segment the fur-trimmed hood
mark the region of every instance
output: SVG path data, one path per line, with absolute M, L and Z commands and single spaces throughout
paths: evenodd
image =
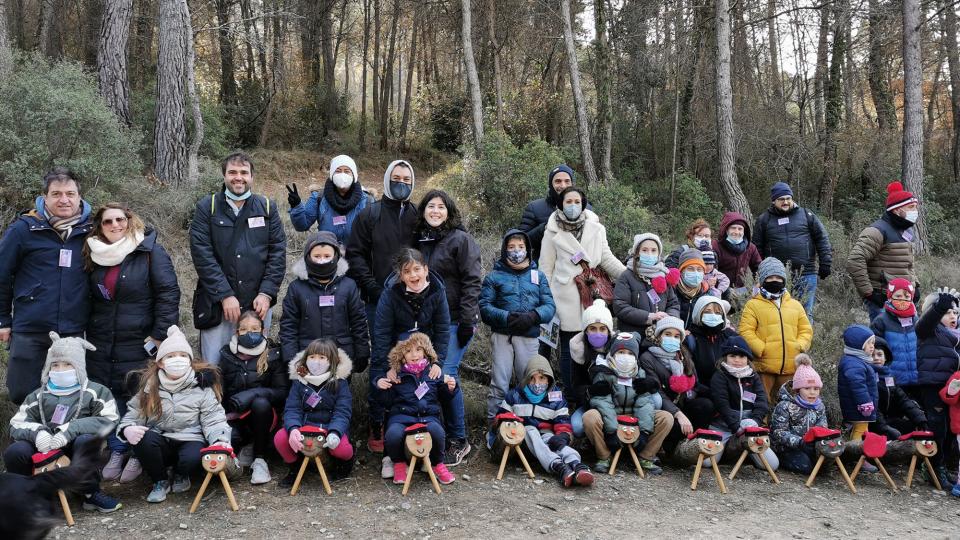
M 295 261 L 291 267 L 290 273 L 294 275 L 296 278 L 305 280 L 309 279 L 304 258 L 300 258 Z M 336 274 L 334 279 L 339 278 L 346 275 L 349 269 L 349 265 L 345 257 L 341 256 L 338 261 Z
M 415 332 L 408 339 L 398 342 L 390 351 L 388 357 L 390 367 L 399 374 L 402 368 L 404 355 L 407 349 L 413 346 L 419 346 L 423 348 L 426 356 L 430 364 L 434 364 L 438 363 L 438 356 L 429 338 L 425 333 Z
M 338 356 L 331 364 L 331 370 L 334 371 L 335 379 L 344 380 L 351 374 L 353 365 L 349 356 L 342 349 L 338 348 Z M 288 364 L 288 374 L 291 381 L 298 381 L 306 385 L 310 384 L 303 378 L 298 369 L 298 365 L 304 357 L 305 351 L 300 351 Z

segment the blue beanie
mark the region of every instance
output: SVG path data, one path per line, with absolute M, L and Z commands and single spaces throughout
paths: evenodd
M 873 332 L 867 327 L 863 325 L 849 325 L 843 333 L 843 338 L 845 346 L 858 350 L 862 350 L 865 343 L 870 337 L 874 336 Z
M 750 360 L 754 360 L 754 355 L 744 339 L 738 335 L 734 335 L 721 345 L 721 356 L 724 357 L 730 354 L 733 354 L 745 356 Z
M 561 164 L 552 169 L 548 175 L 548 182 L 552 188 L 552 182 L 553 178 L 557 173 L 562 172 L 566 172 L 570 177 L 573 184 L 575 179 L 575 174 L 573 170 L 565 164 Z
M 771 188 L 771 201 L 774 201 L 778 198 L 788 196 L 793 197 L 793 192 L 789 185 L 783 182 L 776 182 Z

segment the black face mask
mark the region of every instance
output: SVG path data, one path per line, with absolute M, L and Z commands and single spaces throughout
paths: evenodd
M 337 270 L 339 259 L 339 255 L 335 255 L 333 259 L 326 263 L 315 263 L 309 256 L 305 257 L 306 266 L 308 277 L 320 281 L 328 281 L 334 277 Z
M 260 332 L 249 332 L 243 335 L 239 335 L 237 341 L 238 345 L 247 349 L 252 349 L 258 346 L 263 342 L 264 338 L 263 334 Z
M 408 199 L 412 190 L 412 186 L 406 183 L 390 180 L 390 191 L 393 198 L 399 201 L 404 201 Z
M 762 285 L 763 289 L 771 293 L 776 294 L 782 292 L 784 289 L 785 284 L 783 282 L 775 281 L 769 281 Z

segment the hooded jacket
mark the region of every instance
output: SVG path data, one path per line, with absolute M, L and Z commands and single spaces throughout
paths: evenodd
M 919 318 L 915 316 L 902 319 L 885 310 L 871 322 L 870 327 L 876 336 L 883 338 L 889 347 L 892 358 L 887 358 L 890 375 L 894 377 L 898 385 L 912 385 L 917 383 L 918 374 L 917 363 L 917 349 L 918 343 L 916 328 Z
M 242 413 L 248 410 L 254 400 L 259 397 L 265 398 L 278 410 L 287 394 L 290 383 L 278 348 L 270 347 L 271 343 L 266 342 L 268 358 L 267 370 L 263 374 L 258 373 L 258 355 L 245 359 L 240 357 L 236 335 L 221 349 L 219 367 L 222 374 L 224 407 L 227 412 Z
M 878 386 L 879 378 L 873 365 L 861 358 L 845 353 L 839 361 L 838 368 L 837 388 L 843 419 L 849 422 L 874 422 L 877 418 L 878 394 Z M 860 349 L 862 345 L 849 329 L 844 334 L 844 344 L 846 348 Z M 871 403 L 875 409 L 868 415 L 863 414 L 857 407 Z
M 555 314 L 555 305 L 548 281 L 545 275 L 537 269 L 536 263 L 532 260 L 527 268 L 516 271 L 503 261 L 503 255 L 494 264 L 492 271 L 484 277 L 480 293 L 479 302 L 480 315 L 483 322 L 490 326 L 492 331 L 504 335 L 518 335 L 522 337 L 538 337 L 540 333 L 539 325 L 535 324 L 524 332 L 516 333 L 510 331 L 507 325 L 507 319 L 510 313 L 524 313 L 536 310 L 541 325 L 552 320 Z M 508 238 L 515 235 L 523 235 L 526 245 L 530 246 L 530 240 L 527 234 L 516 229 L 511 229 L 504 236 L 501 242 L 501 254 L 505 252 L 506 243 Z
M 740 321 L 739 332 L 748 344 L 757 360 L 754 365 L 756 370 L 760 373 L 783 375 L 793 374 L 796 368 L 794 361 L 797 354 L 809 350 L 812 342 L 813 333 L 812 328 L 802 305 L 785 291 L 780 300 L 780 305 L 757 294 L 746 303 Z
M 794 400 L 794 396 L 789 389 L 792 382 L 787 381 L 778 391 L 778 402 L 771 417 L 771 437 L 772 447 L 775 452 L 800 448 L 804 446 L 803 437 L 809 429 L 815 426 L 827 427 L 828 421 L 825 407 L 822 402 L 815 408 L 800 407 Z
M 917 385 L 932 385 L 940 388 L 954 372 L 960 370 L 960 334 L 955 334 L 939 322 L 945 313 L 934 304 L 922 314 L 916 326 L 916 332 L 918 340 L 917 357 Z
M 689 328 L 690 333 L 683 341 L 692 354 L 694 364 L 698 378 L 703 384 L 709 386 L 712 378 L 717 370 L 717 363 L 722 356 L 721 350 L 730 338 L 738 335 L 735 331 L 727 326 L 727 319 L 724 315 L 724 321 L 720 326 L 712 327 L 702 324 L 702 314 L 707 305 L 716 303 L 726 310 L 729 306 L 724 307 L 725 301 L 715 297 L 702 297 L 694 307 Z
M 21 215 L 8 227 L 0 241 L 0 328 L 12 328 L 13 332 L 47 332 L 52 330 L 62 334 L 77 334 L 86 331 L 90 307 L 88 279 L 83 267 L 82 251 L 86 235 L 94 228 L 90 220 L 91 206 L 85 201 L 81 201 L 81 217 L 64 242 L 43 215 L 43 201 L 41 196 L 37 201 L 37 208 Z
M 603 421 L 603 428 L 605 433 L 615 433 L 618 425 L 617 415 L 628 415 L 637 418 L 639 428 L 648 434 L 653 432 L 656 403 L 653 397 L 648 393 L 637 393 L 632 384 L 634 379 L 644 379 L 646 375 L 643 369 L 638 369 L 637 375 L 630 379 L 622 379 L 617 376 L 604 359 L 603 365 L 595 363 L 590 368 L 592 383 L 607 382 L 613 391 L 612 395 L 591 397 L 589 402 L 590 406 L 599 412 Z
M 367 304 L 376 304 L 384 288 L 385 281 L 392 271 L 394 259 L 399 249 L 410 244 L 414 228 L 418 218 L 416 205 L 408 199 L 399 201 L 392 198 L 389 187 L 391 173 L 396 165 L 403 163 L 409 168 L 415 185 L 412 166 L 404 160 L 396 160 L 389 165 L 384 174 L 384 198 L 367 206 L 356 218 L 347 243 L 346 256 L 350 266 L 348 274 L 360 287 L 361 297 Z
M 767 394 L 760 377 L 757 373 L 753 372 L 750 376 L 738 379 L 719 366 L 710 381 L 710 394 L 720 420 L 729 432 L 737 432 L 740 428 L 740 421 L 744 419 L 754 420 L 758 425 L 762 425 L 769 411 Z
M 856 289 L 860 296 L 865 297 L 872 295 L 874 291 L 884 291 L 888 282 L 896 278 L 904 278 L 914 284 L 917 280 L 914 264 L 913 236 L 912 229 L 902 229 L 895 226 L 891 212 L 884 212 L 883 216 L 862 231 L 850 251 L 846 267 Z
M 785 264 L 791 265 L 792 271 L 804 275 L 813 275 L 818 273 L 815 259 L 819 259 L 820 274 L 829 273 L 832 263 L 832 250 L 827 232 L 819 218 L 811 211 L 796 205 L 785 213 L 772 205 L 758 216 L 753 232 L 752 240 L 759 252 L 761 258 L 775 257 Z
M 320 388 L 307 382 L 299 372 L 298 365 L 302 360 L 304 352 L 298 353 L 287 365 L 289 378 L 292 382 L 287 396 L 283 414 L 283 427 L 288 432 L 304 426 L 314 426 L 338 433 L 342 437 L 349 435 L 352 413 L 352 396 L 347 379 L 352 372 L 352 363 L 349 357 L 342 349 L 338 349 L 338 359 L 331 363 L 330 369 L 335 373 Z M 313 405 L 309 404 L 315 393 L 318 399 Z
M 567 433 L 572 434 L 572 428 L 568 406 L 561 389 L 557 384 L 551 367 L 548 360 L 540 355 L 535 355 L 528 363 L 522 379 L 516 387 L 509 390 L 505 395 L 504 400 L 500 406 L 501 412 L 510 412 L 521 418 L 525 426 L 531 426 L 536 428 L 542 433 L 551 433 L 556 434 Z M 548 378 L 548 386 L 547 390 L 539 403 L 531 402 L 524 391 L 532 377 L 538 371 Z
M 352 226 L 356 218 L 363 209 L 374 202 L 374 197 L 365 191 L 359 180 L 359 176 L 355 162 L 349 156 L 339 155 L 330 160 L 329 176 L 322 190 L 312 192 L 308 200 L 295 207 L 290 208 L 289 213 L 292 225 L 296 231 L 308 231 L 314 223 L 318 225 L 317 229 L 321 231 L 329 231 L 336 235 L 338 241 L 342 246 L 346 243 L 352 230 Z M 347 212 L 341 213 L 331 205 L 328 195 L 337 188 L 333 185 L 332 178 L 337 168 L 344 165 L 348 166 L 353 173 L 354 181 L 345 197 L 354 204 Z
M 762 259 L 758 248 L 752 241 L 752 231 L 744 216 L 737 212 L 727 212 L 722 216 L 718 237 L 712 240 L 712 248 L 717 258 L 716 268 L 728 277 L 732 287 L 739 288 L 744 286 L 744 277 L 748 272 L 755 274 Z M 744 228 L 744 240 L 740 245 L 742 251 L 726 240 L 729 227 L 734 224 L 741 224 Z
M 461 227 L 440 233 L 437 237 L 428 239 L 420 238 L 413 241 L 412 246 L 423 254 L 430 269 L 438 273 L 444 281 L 450 315 L 451 323 L 474 326 L 479 323 L 479 307 L 478 303 L 483 275 L 479 246 L 474 238 Z

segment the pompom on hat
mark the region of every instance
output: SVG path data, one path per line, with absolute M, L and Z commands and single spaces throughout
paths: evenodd
M 812 365 L 812 360 L 809 355 L 802 353 L 795 358 L 796 370 L 793 377 L 792 386 L 794 390 L 805 388 L 822 388 L 823 384 L 821 378 Z
M 913 193 L 906 191 L 902 183 L 898 181 L 890 182 L 887 187 L 886 210 L 891 211 L 906 205 L 913 203 L 919 203 L 919 200 L 915 197 Z

